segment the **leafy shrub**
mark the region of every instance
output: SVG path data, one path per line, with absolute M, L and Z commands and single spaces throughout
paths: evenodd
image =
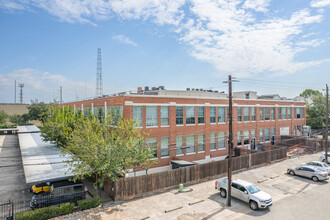
M 73 210 L 75 206 L 75 204 L 73 203 L 64 203 L 66 204 L 62 204 L 59 206 L 57 211 L 59 215 L 65 215 L 70 214 Z
M 84 210 L 97 207 L 98 206 L 101 204 L 101 201 L 99 197 L 95 197 L 88 199 L 84 200 L 80 200 L 78 201 L 78 205 L 82 211 L 83 210 Z
M 57 216 L 64 215 L 68 214 L 72 212 L 74 208 L 74 204 L 72 203 L 64 203 L 66 204 L 62 204 L 59 206 L 51 206 L 33 210 L 34 211 L 28 211 L 17 213 L 15 215 L 15 219 L 18 220 L 44 220 L 52 218 Z

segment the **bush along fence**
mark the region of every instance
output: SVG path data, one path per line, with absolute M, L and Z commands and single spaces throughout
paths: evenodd
M 5 219 L 14 219 L 11 217 L 15 216 L 15 220 L 44 220 L 72 213 L 73 211 L 84 210 L 97 207 L 102 203 L 99 197 L 94 197 L 89 199 L 84 200 L 80 200 L 77 202 L 78 206 L 77 208 L 74 203 L 64 203 L 58 206 L 50 206 L 33 210 L 24 206 L 24 209 L 20 209 L 20 211 L 14 207 L 19 207 L 20 201 L 16 202 L 10 201 L 3 205 L 6 207 L 12 207 L 15 209 L 11 209 L 8 211 L 3 213 L 3 215 L 0 215 L 0 220 Z M 0 207 L 1 209 L 1 204 Z
M 134 177 L 125 178 L 121 178 L 114 182 L 106 181 L 104 184 L 104 191 L 113 198 L 114 201 L 127 200 L 136 198 L 152 192 L 162 191 L 162 190 L 176 187 L 181 183 L 191 184 L 201 182 L 201 181 L 214 178 L 227 172 L 228 163 L 226 159 L 219 161 L 215 161 L 204 164 L 198 164 L 193 166 L 157 173 Z M 277 160 L 287 158 L 287 149 L 283 147 L 263 152 L 255 153 L 233 158 L 232 165 L 233 171 L 243 169 Z

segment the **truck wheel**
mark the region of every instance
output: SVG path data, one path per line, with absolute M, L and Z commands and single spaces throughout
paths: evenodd
M 318 177 L 314 176 L 313 175 L 312 179 L 314 182 L 318 182 L 319 181 Z
M 222 189 L 220 189 L 220 196 L 224 198 L 226 198 L 226 190 Z
M 258 205 L 255 201 L 251 200 L 249 203 L 251 209 L 255 211 L 256 210 L 258 210 Z

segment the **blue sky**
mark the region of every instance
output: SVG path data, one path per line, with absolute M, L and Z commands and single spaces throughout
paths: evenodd
M 29 104 L 31 99 L 48 102 L 59 97 L 59 87 L 63 86 L 63 100 L 68 101 L 95 96 L 97 47 L 102 49 L 103 86 L 104 94 L 111 94 L 116 92 L 134 90 L 139 86 L 164 86 L 168 89 L 200 88 L 227 91 L 227 87 L 223 82 L 229 73 L 237 77 L 240 82 L 234 84 L 234 91 L 251 90 L 256 91 L 260 94 L 271 94 L 275 93 L 288 97 L 297 96 L 305 88 L 322 90 L 330 80 L 330 0 L 220 0 L 216 1 L 202 0 L 107 0 L 52 0 L 21 0 L 15 1 L 1 0 L 0 8 L 0 103 L 14 102 L 14 80 L 24 84 L 24 102 Z

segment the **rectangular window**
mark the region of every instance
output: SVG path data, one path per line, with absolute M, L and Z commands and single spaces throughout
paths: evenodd
M 272 143 L 274 146 L 275 140 L 275 128 L 271 128 L 271 137 Z
M 167 106 L 161 106 L 161 125 L 164 126 L 169 125 L 169 107 Z
M 204 145 L 205 135 L 203 134 L 199 134 L 198 137 L 198 152 L 202 152 L 205 151 L 205 143 Z
M 165 137 L 161 138 L 161 157 L 164 157 L 169 156 L 169 137 Z
M 238 131 L 237 134 L 237 146 L 241 146 L 242 144 L 242 131 Z
M 210 136 L 210 150 L 215 150 L 216 148 L 216 133 L 211 133 Z
M 218 122 L 220 123 L 224 123 L 225 121 L 225 107 L 218 107 Z
M 195 107 L 193 106 L 187 106 L 186 109 L 186 124 L 195 124 Z
M 176 125 L 183 125 L 183 107 L 181 106 L 177 106 L 176 109 Z
M 94 107 L 94 114 L 97 119 L 99 119 L 102 124 L 104 122 L 105 114 L 105 108 L 103 107 Z
M 291 107 L 288 107 L 287 112 L 289 121 L 290 119 L 291 121 Z
M 281 120 L 282 118 L 281 107 L 278 107 L 278 120 Z
M 301 107 L 301 118 L 304 118 L 304 109 L 305 108 Z
M 300 111 L 300 107 L 296 107 L 296 111 L 297 113 L 296 112 L 297 116 L 296 118 L 299 119 L 301 118 Z
M 285 119 L 283 120 L 287 119 L 286 110 L 287 108 L 286 107 L 282 107 L 282 119 Z
M 154 158 L 157 158 L 157 138 L 147 138 L 146 140 L 146 144 L 150 149 L 154 149 Z
M 259 107 L 259 109 L 260 121 L 263 121 L 264 119 L 264 110 L 263 112 L 264 108 L 263 107 Z
M 177 136 L 176 139 L 176 155 L 183 155 L 183 136 Z
M 210 107 L 210 123 L 216 123 L 216 107 Z
M 244 130 L 244 145 L 249 145 L 250 143 L 249 130 Z
M 250 120 L 250 107 L 244 107 L 244 122 L 249 122 Z
M 157 126 L 158 124 L 158 113 L 157 108 L 158 110 L 157 106 L 147 106 L 146 109 L 146 125 L 147 127 L 152 126 Z
M 133 120 L 137 122 L 137 126 L 139 127 L 143 127 L 142 109 L 142 106 L 133 106 Z
M 271 120 L 275 120 L 275 107 L 272 107 L 271 110 Z
M 204 120 L 204 107 L 198 107 L 198 124 L 204 124 L 205 123 Z
M 186 152 L 187 154 L 192 153 L 196 152 L 195 151 L 195 135 L 187 135 L 186 138 Z
M 265 110 L 265 120 L 269 121 L 270 119 L 270 108 L 266 107 Z
M 251 112 L 251 121 L 256 121 L 256 107 L 252 107 Z
M 256 131 L 257 130 L 253 129 L 251 131 L 251 150 L 254 150 L 256 147 Z
M 270 128 L 265 128 L 265 141 L 270 141 Z
M 83 108 L 84 112 L 84 116 L 91 116 L 92 112 L 91 114 L 91 107 L 85 107 Z
M 121 106 L 108 106 L 107 109 L 107 115 L 111 115 L 109 116 L 112 117 L 114 124 L 114 125 L 118 125 L 118 121 L 121 117 L 122 118 L 123 111 L 123 107 Z
M 224 149 L 225 147 L 225 133 L 223 132 L 219 132 L 218 135 L 218 150 L 220 149 Z
M 259 137 L 260 143 L 263 143 L 264 141 L 264 134 L 263 129 L 260 129 L 260 136 Z
M 242 121 L 242 107 L 237 107 L 237 121 L 240 122 Z

